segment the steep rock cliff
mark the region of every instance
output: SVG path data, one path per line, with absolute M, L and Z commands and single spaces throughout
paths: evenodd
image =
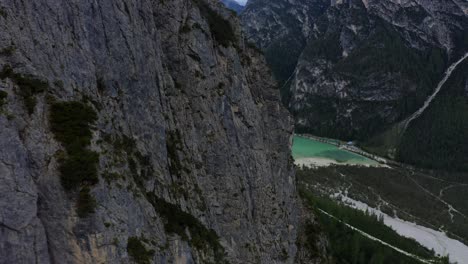
M 278 92 L 261 56 L 254 50 L 244 46 L 237 20 L 216 0 L 128 1 L 63 1 L 49 0 L 29 1 L 5 0 L 0 2 L 0 127 L 0 263 L 126 263 L 130 261 L 160 263 L 291 263 L 296 253 L 295 239 L 298 222 L 294 175 L 289 151 L 293 122 L 279 102 Z

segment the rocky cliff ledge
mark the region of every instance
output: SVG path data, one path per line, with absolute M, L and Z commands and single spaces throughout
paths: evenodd
M 297 206 L 294 174 L 289 151 L 293 122 L 279 102 L 279 93 L 262 58 L 255 50 L 244 46 L 237 19 L 216 0 L 123 0 L 73 1 L 41 0 L 33 1 L 3 0 L 0 6 L 0 263 L 292 263 L 296 254 Z

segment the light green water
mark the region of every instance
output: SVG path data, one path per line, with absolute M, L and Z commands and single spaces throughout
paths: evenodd
M 293 145 L 292 152 L 294 159 L 307 158 L 324 158 L 334 160 L 340 163 L 349 164 L 363 164 L 374 165 L 379 164 L 375 161 L 365 157 L 339 148 L 333 145 L 320 142 L 310 139 L 295 135 Z

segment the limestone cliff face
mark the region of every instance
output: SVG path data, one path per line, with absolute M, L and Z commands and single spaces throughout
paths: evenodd
M 237 20 L 215 0 L 127 1 L 102 0 L 96 1 L 67 1 L 45 0 L 32 1 L 2 0 L 0 4 L 0 60 L 2 96 L 0 102 L 0 263 L 126 263 L 135 261 L 134 249 L 142 255 L 139 261 L 157 263 L 291 263 L 296 253 L 295 239 L 298 222 L 294 175 L 290 155 L 292 120 L 279 101 L 279 93 L 261 56 L 254 50 L 244 46 Z M 97 113 L 96 121 L 90 123 L 91 144 L 69 147 L 51 129 L 52 106 L 71 101 Z M 99 156 L 96 163 L 99 178 L 85 181 L 67 191 L 63 186 L 63 160 L 82 157 L 72 157 L 71 152 L 85 147 Z M 77 204 L 96 204 L 94 212 L 80 217 L 76 209 Z M 65 108 L 56 115 L 66 115 L 80 110 Z M 86 124 L 77 122 L 84 132 Z M 81 167 L 74 167 L 80 176 Z

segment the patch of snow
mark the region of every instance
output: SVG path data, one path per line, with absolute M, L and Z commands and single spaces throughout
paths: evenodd
M 452 73 L 457 67 L 460 64 L 467 58 L 468 58 L 468 53 L 466 53 L 462 58 L 453 64 L 446 70 L 444 78 L 440 81 L 438 85 L 432 95 L 428 97 L 426 101 L 424 102 L 423 106 L 410 116 L 410 117 L 403 121 L 403 134 L 411 122 L 418 118 L 429 106 L 433 100 L 438 94 L 451 75 Z
M 331 196 L 335 198 L 341 197 L 341 201 L 353 208 L 368 212 L 384 218 L 384 224 L 392 228 L 399 234 L 406 237 L 415 239 L 419 243 L 427 248 L 432 249 L 438 254 L 442 256 L 450 255 L 449 256 L 450 261 L 456 262 L 460 264 L 468 263 L 468 246 L 457 240 L 448 237 L 444 232 L 438 231 L 403 220 L 396 217 L 392 217 L 374 208 L 370 207 L 366 204 L 343 195 L 342 193 L 338 193 Z
M 234 0 L 234 1 L 243 6 L 245 6 L 248 0 Z
M 307 167 L 313 168 L 322 167 L 328 167 L 332 165 L 349 165 L 367 167 L 389 167 L 388 165 L 376 163 L 377 164 L 366 164 L 358 162 L 354 162 L 353 160 L 350 160 L 346 162 L 339 162 L 335 160 L 326 158 L 316 157 L 309 157 L 307 158 L 299 158 L 295 159 L 295 164 L 300 167 L 304 166 Z
M 295 164 L 298 166 L 313 167 L 327 167 L 333 164 L 338 164 L 338 162 L 334 160 L 330 159 L 323 158 L 319 158 L 315 157 L 316 158 L 300 158 L 295 160 Z
M 391 248 L 407 256 L 420 261 L 420 262 L 429 264 L 433 262 L 428 260 L 423 259 L 416 255 L 410 253 L 392 245 L 381 240 L 357 228 L 342 221 L 336 217 L 328 213 L 321 209 L 317 209 L 320 211 L 324 214 L 330 217 L 343 224 L 349 228 L 372 240 Z

